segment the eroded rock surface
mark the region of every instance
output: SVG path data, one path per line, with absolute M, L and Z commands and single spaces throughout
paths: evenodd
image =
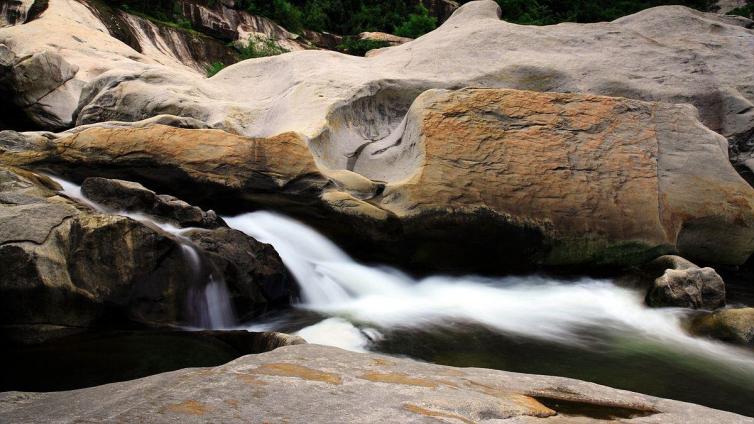
M 321 51 L 294 52 L 283 56 L 240 62 L 207 81 L 174 77 L 168 69 L 156 69 L 149 79 L 126 72 L 104 76 L 89 89 L 77 119 L 78 124 L 114 119 L 129 120 L 133 109 L 144 110 L 147 115 L 165 113 L 180 106 L 181 114 L 204 120 L 213 126 L 246 135 L 265 136 L 296 130 L 310 137 L 328 137 L 328 122 L 348 114 L 343 125 L 363 142 L 381 138 L 398 126 L 413 98 L 426 89 L 471 86 L 504 87 L 542 91 L 583 92 L 676 103 L 690 103 L 698 107 L 703 124 L 733 140 L 746 141 L 754 123 L 752 69 L 747 64 L 754 60 L 754 34 L 737 18 L 697 12 L 681 7 L 657 7 L 610 23 L 557 25 L 544 27 L 527 27 L 500 22 L 495 2 L 481 0 L 464 5 L 438 29 L 414 41 L 387 50 L 371 58 L 359 58 Z M 340 144 L 349 140 L 332 140 Z
M 210 275 L 227 280 L 231 301 L 240 315 L 248 318 L 276 306 L 285 306 L 295 292 L 292 281 L 274 249 L 229 228 L 206 230 L 196 237 L 201 241 L 192 248 L 196 253 L 188 256 L 185 241 L 161 228 L 126 217 L 98 212 L 58 194 L 59 186 L 49 178 L 15 168 L 1 167 L 0 172 L 0 275 L 0 321 L 4 334 L 25 337 L 34 332 L 46 332 L 51 327 L 73 328 L 106 327 L 128 321 L 147 323 L 200 323 L 188 303 L 189 295 L 203 292 Z
M 482 369 L 446 367 L 373 354 L 359 354 L 319 345 L 299 345 L 283 347 L 264 354 L 246 356 L 217 368 L 189 369 L 148 377 L 143 379 L 69 392 L 47 393 L 29 393 L 9 392 L 0 394 L 0 420 L 14 422 L 37 421 L 58 422 L 107 420 L 165 422 L 187 422 L 284 421 L 300 423 L 362 422 L 490 422 L 502 420 L 518 423 L 554 421 L 568 423 L 603 422 L 605 418 L 627 422 L 658 423 L 751 423 L 753 419 L 695 405 L 618 390 L 566 378 L 528 375 Z
M 653 8 L 609 23 L 557 25 L 533 28 L 499 21 L 497 4 L 490 0 L 470 2 L 458 9 L 440 28 L 409 43 L 390 48 L 371 58 L 358 58 L 327 51 L 299 51 L 275 57 L 244 61 L 228 68 L 208 80 L 165 55 L 137 52 L 111 36 L 95 16 L 74 0 L 51 0 L 49 11 L 33 22 L 0 30 L 0 43 L 7 44 L 18 58 L 48 50 L 60 51 L 67 62 L 78 67 L 70 105 L 44 111 L 61 122 L 81 124 L 114 120 L 134 121 L 165 113 L 195 118 L 212 126 L 248 136 L 270 136 L 294 130 L 323 144 L 336 144 L 346 158 L 364 143 L 381 139 L 398 127 L 412 100 L 426 89 L 471 86 L 504 87 L 542 91 L 583 92 L 673 103 L 691 103 L 699 109 L 702 123 L 730 139 L 737 165 L 747 162 L 754 122 L 754 92 L 751 63 L 754 59 L 754 34 L 747 19 L 702 13 L 678 6 Z M 53 38 L 62 47 L 53 49 L 47 42 Z M 51 36 L 49 28 L 62 33 Z
M 145 214 L 180 227 L 216 228 L 227 225 L 220 219 L 213 210 L 204 211 L 170 195 L 159 195 L 137 183 L 126 181 L 94 177 L 85 179 L 81 186 L 82 194 L 92 201 L 116 212 L 133 212 Z
M 676 253 L 703 263 L 738 265 L 746 261 L 754 249 L 754 190 L 738 175 L 727 160 L 726 139 L 702 126 L 691 107 L 587 95 L 544 93 L 499 89 L 428 90 L 416 99 L 398 131 L 360 147 L 347 158 L 345 144 L 323 144 L 322 139 L 308 140 L 292 132 L 268 138 L 248 138 L 217 130 L 191 130 L 160 125 L 94 126 L 56 135 L 45 133 L 0 133 L 0 161 L 13 165 L 49 169 L 78 181 L 95 175 L 140 181 L 203 205 L 209 201 L 217 208 L 271 207 L 304 219 L 336 237 L 339 231 L 352 240 L 366 240 L 383 251 L 416 264 L 426 261 L 453 264 L 469 257 L 477 265 L 627 265 L 645 262 L 663 254 Z M 338 125 L 339 133 L 342 138 L 350 130 Z M 468 236 L 459 241 L 459 231 Z

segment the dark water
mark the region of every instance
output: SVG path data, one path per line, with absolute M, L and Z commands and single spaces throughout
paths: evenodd
M 457 325 L 452 327 L 441 327 L 420 331 L 415 330 L 391 331 L 384 334 L 385 338 L 374 345 L 373 350 L 450 366 L 488 368 L 525 373 L 564 376 L 661 397 L 690 402 L 754 417 L 754 370 L 724 365 L 715 360 L 691 355 L 684 356 L 662 346 L 631 338 L 620 339 L 594 334 L 606 343 L 592 345 L 590 349 L 504 335 L 479 326 Z
M 69 390 L 134 379 L 182 368 L 216 366 L 226 363 L 248 352 L 243 352 L 219 340 L 196 333 L 187 332 L 112 331 L 104 333 L 84 334 L 62 338 L 52 342 L 31 346 L 4 347 L 0 356 L 0 391 L 52 391 Z

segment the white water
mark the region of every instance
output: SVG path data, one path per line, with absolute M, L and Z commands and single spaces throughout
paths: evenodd
M 186 306 L 190 316 L 194 316 L 192 324 L 200 328 L 215 329 L 225 329 L 234 327 L 237 323 L 233 309 L 228 288 L 222 276 L 216 277 L 211 273 L 206 281 L 190 281 L 192 287 L 189 292 Z M 180 244 L 182 254 L 189 268 L 189 275 L 194 278 L 201 278 L 204 263 L 198 251 L 191 241 L 183 234 L 196 228 L 179 228 L 171 224 L 157 221 L 151 217 L 142 214 L 122 211 L 111 211 L 107 208 L 88 199 L 83 194 L 80 186 L 50 175 L 47 175 L 63 188 L 60 192 L 68 197 L 97 211 L 110 213 L 127 217 L 162 230 L 173 235 Z
M 367 337 L 358 338 L 348 322 L 361 326 L 366 323 L 385 329 L 406 328 L 424 328 L 460 322 L 476 323 L 505 334 L 586 347 L 595 342 L 593 334 L 587 337 L 585 329 L 597 330 L 612 337 L 636 338 L 678 352 L 722 361 L 754 371 L 754 357 L 744 350 L 705 339 L 691 337 L 682 329 L 683 310 L 671 308 L 654 309 L 644 306 L 642 295 L 634 290 L 618 287 L 608 280 L 583 279 L 569 282 L 534 276 L 490 279 L 477 277 L 450 277 L 438 276 L 415 280 L 393 269 L 368 267 L 357 263 L 327 239 L 304 225 L 283 216 L 267 212 L 256 212 L 225 219 L 229 225 L 275 247 L 300 284 L 303 295 L 303 307 L 328 315 L 340 317 L 338 321 L 326 321 L 304 329 L 299 332 L 311 341 L 361 350 L 366 349 Z

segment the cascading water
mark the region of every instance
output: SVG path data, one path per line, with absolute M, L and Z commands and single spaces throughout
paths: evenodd
M 633 290 L 616 286 L 610 281 L 585 278 L 572 282 L 560 281 L 538 276 L 497 278 L 434 276 L 417 281 L 394 269 L 369 267 L 356 262 L 327 239 L 304 225 L 283 216 L 267 212 L 257 212 L 226 219 L 229 225 L 275 247 L 300 284 L 303 295 L 303 307 L 331 315 L 345 316 L 355 321 L 366 322 L 385 327 L 423 327 L 449 321 L 475 322 L 503 332 L 568 344 L 589 344 L 590 340 L 581 336 L 581 329 L 592 326 L 618 334 L 632 334 L 693 352 L 700 352 L 754 365 L 754 357 L 747 355 L 741 360 L 740 350 L 723 344 L 689 336 L 683 329 L 681 321 L 686 311 L 674 308 L 653 309 L 644 306 L 642 295 Z
M 496 278 L 432 276 L 418 281 L 392 268 L 362 266 L 317 232 L 291 219 L 268 212 L 257 212 L 224 219 L 230 226 L 274 246 L 301 287 L 302 303 L 295 308 L 261 322 L 243 324 L 248 330 L 297 332 L 310 342 L 331 345 L 357 351 L 370 350 L 402 355 L 455 366 L 478 366 L 524 372 L 569 376 L 617 387 L 754 415 L 754 352 L 707 339 L 691 337 L 684 330 L 685 310 L 672 308 L 654 309 L 645 306 L 641 292 L 617 286 L 612 281 L 584 278 L 570 282 L 539 276 Z M 191 273 L 204 281 L 190 302 L 199 312 L 196 326 L 206 328 L 226 328 L 235 326 L 226 286 L 207 271 L 193 245 L 181 233 L 186 231 L 133 214 L 124 214 L 174 234 L 179 239 Z M 69 196 L 87 203 L 76 186 L 59 181 Z
M 308 227 L 286 217 L 266 212 L 256 212 L 225 219 L 229 225 L 275 247 L 286 265 L 299 282 L 303 296 L 299 309 L 318 314 L 319 321 L 277 318 L 271 322 L 254 324 L 254 329 L 296 331 L 310 342 L 336 346 L 356 351 L 371 350 L 402 355 L 458 366 L 480 366 L 532 373 L 564 375 L 643 392 L 752 414 L 754 410 L 747 402 L 754 394 L 754 354 L 750 351 L 712 340 L 690 336 L 682 327 L 688 311 L 674 308 L 649 308 L 644 305 L 643 293 L 615 285 L 612 281 L 586 278 L 566 281 L 538 276 L 496 278 L 435 276 L 417 280 L 389 267 L 370 267 L 357 263 L 328 240 Z
M 48 176 L 63 187 L 62 193 L 69 197 L 98 211 L 111 213 L 128 217 L 149 225 L 157 227 L 166 232 L 172 234 L 179 243 L 185 261 L 189 269 L 189 276 L 196 281 L 191 281 L 186 301 L 187 315 L 192 318 L 189 324 L 193 327 L 211 329 L 224 329 L 231 328 L 237 325 L 227 284 L 219 273 L 208 272 L 204 270 L 211 267 L 201 256 L 191 241 L 182 234 L 195 228 L 179 228 L 167 223 L 159 222 L 148 216 L 142 214 L 118 211 L 109 211 L 103 206 L 91 201 L 82 194 L 81 187 L 69 182 L 53 176 Z

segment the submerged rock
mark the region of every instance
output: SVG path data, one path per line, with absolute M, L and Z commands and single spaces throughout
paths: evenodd
M 293 282 L 273 248 L 239 233 L 231 239 L 237 250 L 230 253 L 216 249 L 205 253 L 201 248 L 186 246 L 186 241 L 155 226 L 122 216 L 98 212 L 59 195 L 57 184 L 43 176 L 8 167 L 0 167 L 0 272 L 0 326 L 14 335 L 28 338 L 41 325 L 40 331 L 65 334 L 64 327 L 108 327 L 127 322 L 158 323 L 199 323 L 188 303 L 191 296 L 201 295 L 212 272 L 218 280 L 227 276 L 232 305 L 240 314 L 248 317 L 289 303 Z M 226 242 L 228 228 L 203 235 L 203 244 Z M 197 252 L 188 255 L 187 248 Z
M 692 320 L 690 328 L 693 333 L 697 335 L 711 337 L 725 341 L 745 345 L 754 345 L 754 308 L 738 308 L 734 309 L 726 309 L 703 315 Z
M 468 423 L 507 420 L 514 422 L 587 422 L 606 420 L 675 423 L 702 422 L 750 423 L 749 418 L 692 404 L 648 396 L 566 378 L 530 375 L 482 369 L 448 367 L 374 354 L 360 354 L 329 347 L 306 344 L 282 347 L 264 354 L 245 356 L 225 365 L 213 368 L 187 369 L 131 381 L 67 392 L 43 393 L 8 392 L 0 394 L 0 420 L 11 422 L 62 420 L 69 421 L 100 421 L 106 419 L 133 422 L 186 422 L 285 421 L 298 423 L 365 422 L 427 422 L 437 420 Z

